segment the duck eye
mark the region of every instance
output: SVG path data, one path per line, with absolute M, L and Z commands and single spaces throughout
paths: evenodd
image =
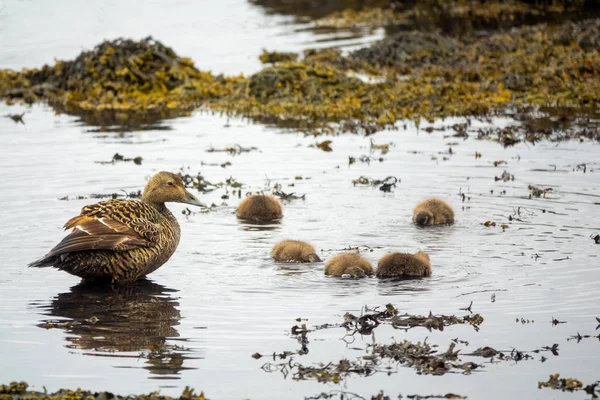
M 175 184 L 171 181 L 170 180 L 167 184 L 167 185 L 172 186 Z

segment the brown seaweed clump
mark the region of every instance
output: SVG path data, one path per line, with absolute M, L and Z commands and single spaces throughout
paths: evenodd
M 581 8 L 571 12 L 569 6 L 556 6 L 554 13 L 563 16 L 556 20 L 526 20 L 530 16 L 545 15 L 545 8 L 520 2 L 466 1 L 453 6 L 451 2 L 435 0 L 425 2 L 438 19 L 446 8 L 457 16 L 457 24 L 472 26 L 471 18 L 483 20 L 496 18 L 502 22 L 482 35 L 468 29 L 462 34 L 452 31 L 428 29 L 418 23 L 419 8 L 411 3 L 394 4 L 392 12 L 406 13 L 408 22 L 381 41 L 347 55 L 333 49 L 305 51 L 303 59 L 297 59 L 295 54 L 264 52 L 261 59 L 271 65 L 250 76 L 215 76 L 209 72 L 197 70 L 190 59 L 178 56 L 172 49 L 150 38 L 138 42 L 125 39 L 104 42 L 71 61 L 57 61 L 53 66 L 17 71 L 0 70 L 0 96 L 10 102 L 26 102 L 47 101 L 55 110 L 83 116 L 86 122 L 100 125 L 115 124 L 122 125 L 185 114 L 198 107 L 316 133 L 348 131 L 369 133 L 394 126 L 401 120 L 421 121 L 454 116 L 486 116 L 493 114 L 513 115 L 560 108 L 569 110 L 570 115 L 598 110 L 600 102 L 600 18 L 582 17 Z M 578 130 L 587 132 L 583 136 L 599 138 L 599 129 L 586 124 Z M 563 134 L 564 129 L 553 129 L 543 136 L 534 125 L 534 137 L 550 137 Z
M 335 256 L 326 261 L 324 273 L 331 276 L 338 277 L 345 275 L 349 275 L 354 278 L 362 278 L 368 275 L 373 275 L 373 269 L 371 263 L 365 258 L 356 253 L 343 253 Z
M 40 69 L 25 69 L 19 73 L 7 70 L 0 70 L 0 96 L 14 101 L 20 99 L 29 102 L 45 100 L 58 110 L 88 117 L 91 122 L 117 122 L 125 124 L 131 121 L 172 117 L 193 109 L 203 100 L 224 94 L 228 79 L 218 81 L 211 73 L 197 70 L 190 58 L 180 57 L 170 48 L 149 37 L 140 41 L 121 39 L 103 42 L 90 51 L 83 52 L 73 61 L 56 61 L 54 66 L 45 65 Z
M 4 400 L 12 400 L 61 399 L 70 400 L 74 399 L 99 400 L 103 399 L 126 400 L 173 400 L 177 399 L 194 400 L 205 400 L 204 391 L 198 394 L 192 389 L 186 386 L 180 397 L 172 397 L 164 395 L 160 395 L 159 392 L 153 392 L 149 394 L 133 395 L 125 395 L 127 396 L 118 395 L 108 392 L 96 392 L 80 389 L 73 390 L 69 389 L 61 389 L 53 393 L 32 391 L 26 389 L 30 386 L 25 382 L 17 382 L 15 381 L 8 384 L 0 384 L 0 397 Z
M 433 199 L 427 199 L 416 206 L 413 213 L 413 222 L 422 226 L 432 225 L 449 224 L 454 223 L 454 213 L 451 207 L 445 202 L 441 200 L 431 198 Z
M 238 206 L 236 212 L 236 217 L 243 220 L 263 222 L 271 221 L 281 219 L 283 216 L 281 203 L 271 195 L 257 194 L 246 197 Z
M 414 254 L 402 253 L 395 252 L 385 255 L 380 259 L 375 273 L 377 277 L 381 278 L 402 277 L 417 277 L 430 276 L 432 273 L 432 266 L 428 255 L 422 252 L 418 252 Z
M 302 241 L 292 240 L 285 240 L 276 244 L 273 248 L 270 254 L 276 261 L 293 262 L 305 262 L 309 263 L 316 262 L 320 262 L 321 260 L 317 254 L 314 247 L 308 243 Z

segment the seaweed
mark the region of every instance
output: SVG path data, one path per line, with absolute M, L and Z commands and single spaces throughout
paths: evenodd
M 44 392 L 32 391 L 27 390 L 30 385 L 25 382 L 11 382 L 8 384 L 0 384 L 0 399 L 5 400 L 45 399 L 56 400 L 62 399 L 67 400 L 79 399 L 98 400 L 105 400 L 109 399 L 120 400 L 173 400 L 177 399 L 182 400 L 205 400 L 206 398 L 203 392 L 197 393 L 187 385 L 179 397 L 173 397 L 162 395 L 158 392 L 152 392 L 148 394 L 134 395 L 116 395 L 110 392 L 96 392 L 85 390 L 79 388 L 74 390 L 70 389 L 61 389 L 55 392 L 49 393 L 44 388 Z
M 350 132 L 369 134 L 388 128 L 397 128 L 400 121 L 411 120 L 417 123 L 453 116 L 486 117 L 499 114 L 511 117 L 519 123 L 507 127 L 483 129 L 464 127 L 454 136 L 467 138 L 471 129 L 482 139 L 493 138 L 507 147 L 523 141 L 582 139 L 600 140 L 597 109 L 600 102 L 600 18 L 580 19 L 589 5 L 567 4 L 544 6 L 520 2 L 468 1 L 456 5 L 441 0 L 428 0 L 423 7 L 435 22 L 447 14 L 465 26 L 487 19 L 500 21 L 507 29 L 478 34 L 472 31 L 456 36 L 413 23 L 421 9 L 419 5 L 375 2 L 358 6 L 351 2 L 349 9 L 389 8 L 394 13 L 405 16 L 418 30 L 400 29 L 368 47 L 346 55 L 335 49 L 305 51 L 303 56 L 265 51 L 260 58 L 272 64 L 249 76 L 226 76 L 198 70 L 189 58 L 179 56 L 170 48 L 151 38 L 136 41 L 125 39 L 106 41 L 70 61 L 56 61 L 54 65 L 20 71 L 0 70 L 0 96 L 11 103 L 47 101 L 55 110 L 81 116 L 88 124 L 132 126 L 188 114 L 199 108 L 229 115 L 243 116 L 252 120 L 301 130 L 311 134 Z M 518 19 L 548 14 L 566 16 L 555 21 L 520 24 Z

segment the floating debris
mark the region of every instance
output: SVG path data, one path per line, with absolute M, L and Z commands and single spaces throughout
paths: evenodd
M 435 315 L 430 312 L 429 316 L 412 315 L 407 313 L 401 314 L 392 304 L 387 304 L 384 311 L 377 311 L 378 307 L 372 308 L 373 312 L 365 314 L 359 317 L 349 313 L 344 314 L 344 322 L 338 325 L 353 333 L 357 332 L 362 335 L 369 335 L 379 324 L 388 324 L 397 329 L 402 329 L 406 330 L 418 327 L 424 327 L 429 331 L 436 330 L 443 331 L 445 327 L 458 324 L 467 324 L 473 326 L 477 332 L 484 320 L 482 316 L 478 314 L 473 314 L 461 317 L 441 315 Z
M 127 158 L 123 156 L 118 153 L 115 153 L 112 158 L 111 161 L 96 161 L 96 163 L 103 164 L 114 164 L 119 161 L 126 162 L 133 162 L 137 165 L 141 165 L 143 160 L 142 156 L 138 156 L 134 158 Z
M 129 192 L 123 190 L 122 193 L 92 194 L 88 196 L 84 196 L 80 195 L 73 197 L 65 196 L 58 199 L 61 200 L 68 201 L 71 200 L 96 199 L 117 199 L 121 198 L 130 199 L 138 199 L 142 197 L 142 192 L 141 190 Z
M 376 150 L 380 151 L 382 155 L 388 154 L 390 147 L 393 143 L 381 144 L 375 144 L 372 138 L 370 141 L 370 148 L 371 152 L 375 151 Z
M 494 180 L 497 181 L 504 181 L 502 182 L 514 181 L 515 179 L 514 175 L 513 175 L 509 173 L 505 169 L 500 177 L 496 177 L 495 175 Z
M 361 155 L 361 156 L 357 158 L 353 156 L 349 156 L 349 160 L 348 164 L 350 165 L 354 164 L 357 160 L 363 163 L 366 163 L 370 165 L 371 161 L 376 161 L 383 162 L 385 158 L 381 157 L 374 157 L 366 155 Z
M 560 379 L 560 374 L 551 374 L 547 382 L 538 381 L 538 388 L 540 389 L 544 387 L 551 388 L 556 390 L 569 391 L 582 390 L 583 386 L 582 382 L 574 378 Z M 592 390 L 592 394 L 593 394 L 595 390 Z M 592 389 L 595 389 L 596 384 Z
M 390 176 L 380 180 L 378 179 L 374 179 L 363 176 L 360 177 L 352 181 L 354 186 L 379 186 L 380 184 L 379 190 L 386 192 L 391 192 L 391 189 L 396 187 L 396 183 L 400 182 L 400 180 L 394 176 Z
M 554 189 L 548 188 L 542 189 L 532 185 L 528 185 L 528 190 L 529 188 L 530 192 L 529 198 L 536 197 L 534 198 L 546 197 L 546 193 L 550 192 Z
M 573 335 L 568 338 L 567 337 L 567 341 L 576 340 L 578 344 L 580 341 L 581 343 L 581 340 L 589 338 L 595 338 L 599 340 L 600 340 L 600 334 L 598 335 L 581 335 L 579 332 L 575 335 Z
M 325 141 L 318 143 L 314 146 L 326 152 L 330 152 L 334 150 L 330 146 L 332 142 L 331 140 L 325 140 Z
M 274 189 L 272 193 L 273 195 L 278 197 L 282 200 L 288 200 L 286 201 L 293 200 L 305 200 L 306 195 L 304 194 L 300 195 L 296 195 L 294 192 L 290 193 L 289 194 L 284 192 L 279 189 Z
M 11 118 L 15 123 L 19 123 L 25 124 L 23 117 L 25 114 L 26 113 L 22 113 L 20 114 L 12 114 L 6 115 L 7 118 Z
M 594 240 L 595 244 L 600 244 L 600 234 L 595 234 L 597 235 L 591 238 Z
M 258 148 L 254 147 L 250 147 L 246 148 L 238 144 L 235 144 L 235 145 L 221 149 L 216 149 L 212 147 L 211 147 L 205 151 L 210 153 L 215 152 L 224 152 L 228 153 L 232 155 L 238 155 L 246 152 L 257 151 L 258 151 Z

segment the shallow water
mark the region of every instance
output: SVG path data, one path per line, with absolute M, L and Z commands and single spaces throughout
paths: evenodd
M 536 388 L 553 372 L 589 383 L 599 380 L 598 339 L 566 340 L 577 333 L 597 335 L 599 265 L 598 250 L 590 236 L 600 231 L 600 145 L 590 142 L 521 144 L 506 149 L 493 142 L 445 138 L 453 130 L 426 132 L 411 125 L 369 137 L 346 135 L 331 138 L 333 152 L 327 153 L 310 146 L 322 140 L 265 126 L 203 113 L 163 122 L 170 130 L 150 130 L 120 134 L 97 132 L 71 116 L 56 115 L 46 106 L 23 107 L 0 105 L 0 115 L 25 111 L 25 126 L 0 117 L 3 228 L 0 232 L 0 252 L 4 262 L 0 274 L 0 327 L 1 381 L 26 380 L 37 390 L 76 387 L 125 393 L 158 391 L 177 396 L 186 385 L 202 390 L 211 399 L 269 398 L 301 398 L 340 389 L 368 397 L 382 390 L 389 395 L 456 393 L 474 398 L 586 398 L 582 392 L 572 394 Z M 160 170 L 176 171 L 183 167 L 190 175 L 199 172 L 211 183 L 232 177 L 245 184 L 244 191 L 260 191 L 279 183 L 285 193 L 307 194 L 305 200 L 286 201 L 282 223 L 257 226 L 237 221 L 234 214 L 239 198 L 221 199 L 224 189 L 200 196 L 203 203 L 220 205 L 212 212 L 181 215 L 184 205 L 171 205 L 182 225 L 182 239 L 176 255 L 146 281 L 114 291 L 79 286 L 77 278 L 52 269 L 28 270 L 25 265 L 44 254 L 65 235 L 60 226 L 93 199 L 63 201 L 58 198 L 143 189 L 147 177 Z M 403 312 L 465 315 L 469 302 L 485 319 L 478 332 L 463 324 L 432 332 L 418 327 L 407 332 L 380 325 L 374 332 L 378 343 L 407 339 L 437 344 L 443 352 L 455 337 L 470 343 L 457 345 L 465 354 L 483 346 L 530 351 L 559 343 L 559 356 L 544 351 L 520 362 L 489 363 L 471 375 L 420 376 L 411 368 L 393 367 L 394 374 L 378 373 L 369 377 L 351 376 L 340 384 L 299 381 L 260 369 L 271 358 L 255 360 L 250 355 L 301 349 L 289 330 L 300 316 L 308 326 L 342 322 L 344 312 L 360 313 L 363 305 L 380 306 L 391 302 Z M 165 6 L 156 3 L 144 11 L 160 22 L 150 33 L 206 68 L 221 72 L 251 72 L 259 67 L 254 60 L 261 48 L 298 49 L 307 46 L 298 25 L 245 3 L 232 1 L 199 16 L 197 26 L 158 19 Z M 274 243 L 289 237 L 313 242 L 324 260 L 347 246 L 370 246 L 365 255 L 374 263 L 388 251 L 428 251 L 435 269 L 432 278 L 399 282 L 368 279 L 357 281 L 325 277 L 320 263 L 306 266 L 272 262 L 267 254 Z M 86 21 L 97 14 L 68 7 L 81 18 L 75 42 L 64 27 L 45 36 L 18 34 L 16 17 L 26 4 L 7 2 L 0 12 L 4 21 L 0 41 L 15 36 L 15 45 L 0 53 L 0 67 L 34 66 L 49 61 L 47 57 L 68 58 L 115 32 L 124 36 L 145 37 L 147 27 L 102 17 L 96 31 Z M 361 357 L 374 338 L 357 336 L 347 345 L 342 327 L 309 333 L 308 354 L 294 358 L 305 366 Z M 456 209 L 456 225 L 421 230 L 410 223 L 413 205 L 430 195 L 443 197 Z M 250 47 L 226 41 L 217 46 L 198 35 L 192 40 L 186 29 L 228 33 L 238 22 L 224 23 L 229 17 L 244 22 Z M 401 180 L 391 193 L 351 184 L 360 175 L 381 179 L 393 175 Z M 371 138 L 377 144 L 394 143 L 381 162 L 348 164 L 348 156 L 380 155 L 369 150 Z M 236 144 L 260 150 L 234 156 L 205 150 Z M 143 156 L 143 163 L 99 164 L 117 152 L 128 157 Z M 554 189 L 543 198 L 529 198 L 528 185 Z M 494 181 L 505 170 L 516 177 L 514 181 Z M 450 126 L 461 119 L 438 122 L 436 126 Z M 479 358 L 462 356 L 463 361 L 485 362 Z M 493 125 L 509 124 L 509 120 L 495 119 Z M 496 221 L 497 227 L 484 227 L 486 220 Z M 566 323 L 552 326 L 553 317 Z M 575 167 L 586 162 L 586 173 Z M 229 161 L 230 167 L 211 166 Z M 493 167 L 499 159 L 508 164 Z

